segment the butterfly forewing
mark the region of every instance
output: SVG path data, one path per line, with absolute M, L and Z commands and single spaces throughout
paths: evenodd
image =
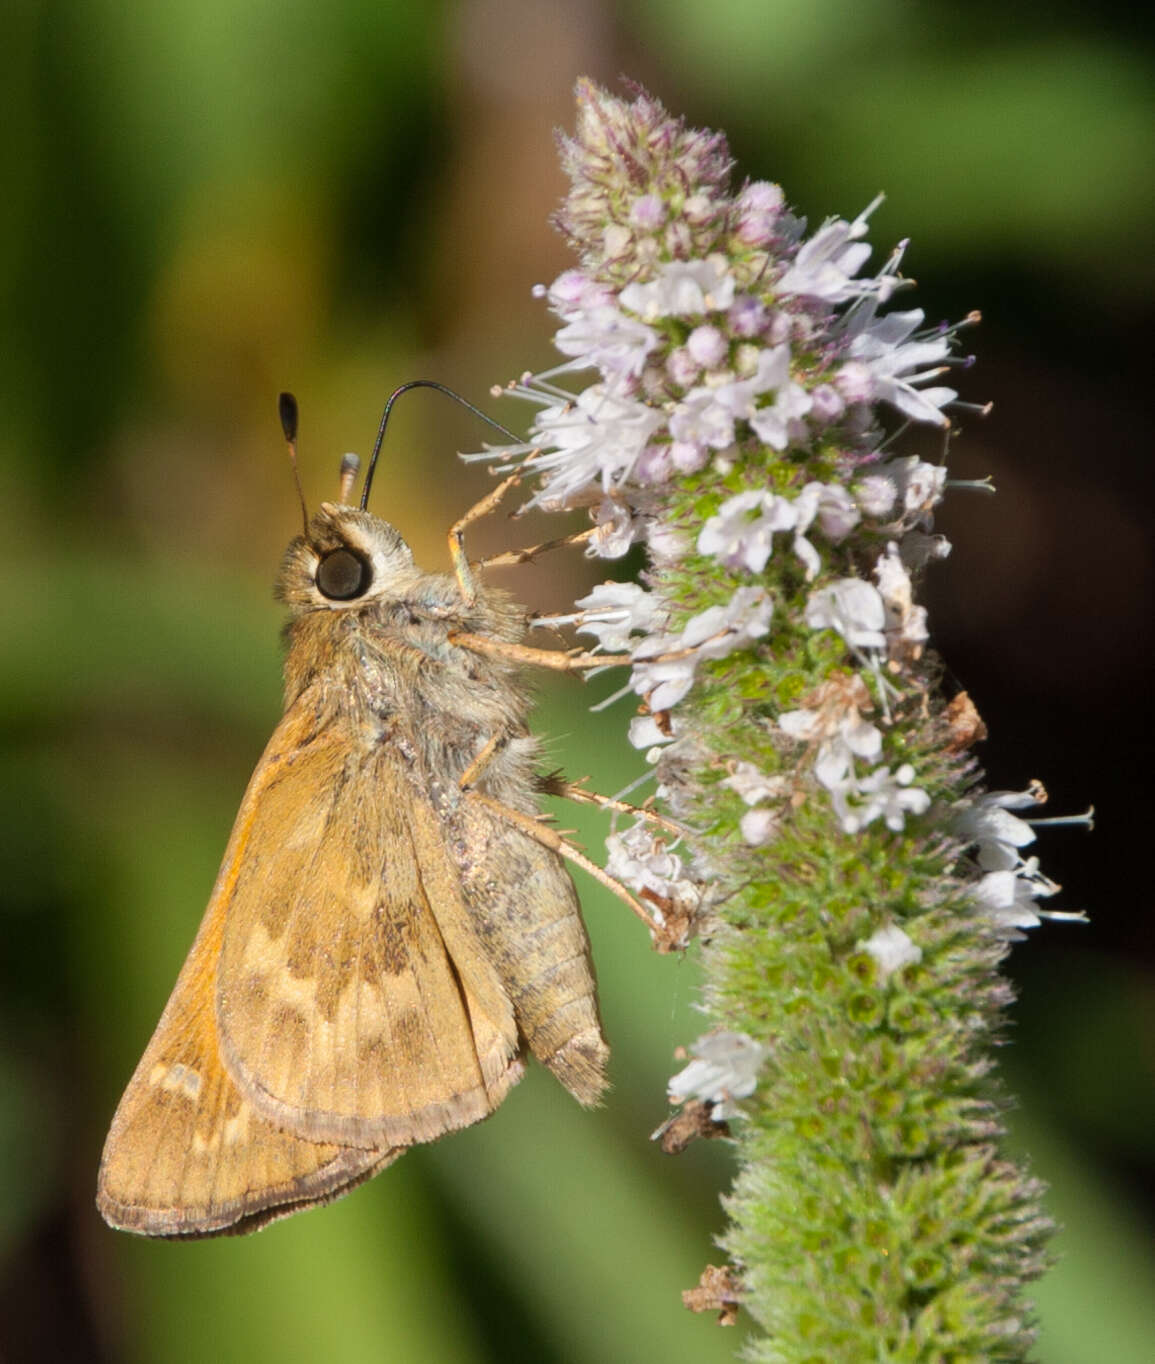
M 516 1023 L 499 979 L 480 952 L 428 800 L 415 794 L 397 749 L 374 732 L 369 738 L 346 717 L 336 718 L 302 743 L 299 732 L 314 723 L 320 701 L 306 692 L 283 719 L 261 764 L 271 768 L 258 797 L 242 808 L 247 850 L 233 877 L 221 880 L 227 903 L 217 987 L 218 1017 L 226 1065 L 244 1096 L 269 1120 L 311 1140 L 379 1148 L 425 1141 L 486 1116 L 521 1073 Z

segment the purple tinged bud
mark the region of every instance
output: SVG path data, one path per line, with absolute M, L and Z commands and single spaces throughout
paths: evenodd
M 728 345 L 726 339 L 717 327 L 709 325 L 703 325 L 694 329 L 687 340 L 686 349 L 695 362 L 705 369 L 716 369 L 724 363 L 728 355 Z
M 760 301 L 749 295 L 740 295 L 735 300 L 728 313 L 728 324 L 734 335 L 742 339 L 750 339 L 760 335 L 767 323 L 768 314 L 766 308 Z
M 715 217 L 715 206 L 705 194 L 695 193 L 685 199 L 682 209 L 682 214 L 687 221 L 696 226 L 700 226 L 710 222 Z
M 675 441 L 669 447 L 670 459 L 676 469 L 682 473 L 690 473 L 695 472 L 704 467 L 708 458 L 708 450 L 704 447 L 689 441 Z
M 845 403 L 842 397 L 831 384 L 821 384 L 811 392 L 811 406 L 809 415 L 815 422 L 825 425 L 838 419 L 845 409 Z
M 735 235 L 739 242 L 750 247 L 765 247 L 774 240 L 776 224 L 784 206 L 784 198 L 779 186 L 763 181 L 755 181 L 745 186 L 739 195 L 737 201 L 738 217 Z
M 771 314 L 766 334 L 766 338 L 770 345 L 777 346 L 789 340 L 791 335 L 791 318 L 782 311 L 778 310 Z
M 873 400 L 875 388 L 874 379 L 870 369 L 866 364 L 860 361 L 851 360 L 842 365 L 834 379 L 834 385 L 848 404 L 868 403 Z
M 671 446 L 667 444 L 648 444 L 642 452 L 635 466 L 634 475 L 640 483 L 648 485 L 663 483 L 669 479 L 673 471 L 671 456 Z
M 607 260 L 613 261 L 625 258 L 631 245 L 633 238 L 632 234 L 628 228 L 620 224 L 610 223 L 604 227 L 602 242 L 604 254 Z
M 629 213 L 629 220 L 632 225 L 644 232 L 652 232 L 662 226 L 666 217 L 666 207 L 663 201 L 658 195 L 650 193 L 638 197 L 631 206 Z
M 687 347 L 679 347 L 670 353 L 666 362 L 667 372 L 675 384 L 682 388 L 687 388 L 694 384 L 701 368 L 701 364 Z

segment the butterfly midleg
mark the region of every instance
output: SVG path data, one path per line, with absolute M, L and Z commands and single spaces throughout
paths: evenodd
M 571 653 L 547 650 L 508 642 L 466 632 L 452 631 L 449 635 L 449 642 L 473 652 L 518 664 L 543 667 L 556 671 L 579 671 L 611 666 L 627 666 L 634 661 L 630 655 L 601 655 L 581 652 Z
M 630 666 L 638 662 L 659 663 L 680 661 L 699 652 L 700 647 L 687 647 L 649 656 L 637 657 L 630 654 L 601 654 L 581 651 L 554 651 L 509 642 L 463 631 L 451 631 L 448 636 L 450 643 L 480 654 L 527 666 L 538 666 L 557 671 L 590 671 L 605 667 Z M 729 631 L 721 631 L 703 644 L 725 635 Z
M 572 782 L 562 779 L 549 781 L 548 793 L 572 801 L 616 812 L 629 814 L 644 820 L 677 837 L 684 837 L 688 831 L 673 821 L 644 806 L 639 806 L 589 790 L 579 782 Z
M 485 568 L 514 566 L 530 562 L 540 555 L 554 550 L 588 542 L 597 532 L 597 527 L 590 528 L 518 550 L 512 550 L 488 557 L 480 561 L 480 567 Z

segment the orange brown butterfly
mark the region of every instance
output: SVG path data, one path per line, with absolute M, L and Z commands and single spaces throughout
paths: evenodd
M 357 465 L 343 465 L 340 503 L 323 503 L 285 550 L 275 594 L 288 608 L 284 712 L 245 792 L 205 915 L 167 1006 L 113 1118 L 99 1173 L 97 1208 L 113 1227 L 150 1236 L 184 1238 L 243 1233 L 342 1195 L 419 1144 L 487 1117 L 521 1076 L 527 1051 L 546 1065 L 582 1105 L 596 1104 L 604 1089 L 608 1049 L 600 1026 L 588 940 L 563 856 L 597 871 L 540 817 L 540 795 L 559 786 L 537 776 L 522 663 L 574 670 L 619 660 L 521 646 L 527 615 L 505 592 L 482 584 L 464 553 L 464 527 L 493 508 L 519 475 L 506 479 L 450 530 L 453 574 L 423 573 L 397 531 L 365 509 L 390 405 L 416 380 L 389 399 L 358 507 L 346 504 Z M 279 408 L 294 467 L 298 409 L 286 393 Z M 522 563 L 544 546 L 487 561 Z M 622 893 L 653 929 L 646 909 Z

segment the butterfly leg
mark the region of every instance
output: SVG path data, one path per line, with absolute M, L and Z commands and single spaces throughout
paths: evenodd
M 515 664 L 544 667 L 556 671 L 579 671 L 611 666 L 627 666 L 635 660 L 628 654 L 612 655 L 590 653 L 579 650 L 570 652 L 547 650 L 508 642 L 466 632 L 453 631 L 449 635 L 449 642 L 485 656 L 502 659 Z
M 476 599 L 476 582 L 464 548 L 464 534 L 467 527 L 488 515 L 497 507 L 509 491 L 521 481 L 522 473 L 518 471 L 505 478 L 469 509 L 451 526 L 448 537 L 451 560 L 463 597 L 468 605 Z
M 590 527 L 584 530 L 518 550 L 512 550 L 488 557 L 480 562 L 480 567 L 484 568 L 514 566 L 534 561 L 540 555 L 554 550 L 588 542 L 596 533 L 598 527 Z
M 498 819 L 520 830 L 539 843 L 584 870 L 621 900 L 647 927 L 658 943 L 662 942 L 664 935 L 663 927 L 645 907 L 623 886 L 553 828 L 530 815 L 512 808 L 476 790 L 468 790 L 467 798 L 482 806 Z
M 578 649 L 566 651 L 549 650 L 518 644 L 461 631 L 450 631 L 449 642 L 485 656 L 502 659 L 517 664 L 542 667 L 555 671 L 565 672 L 594 670 L 605 667 L 630 666 L 638 662 L 655 663 L 675 662 L 690 657 L 699 652 L 701 646 L 683 648 L 640 658 L 630 654 L 599 654 Z M 724 630 L 702 643 L 723 637 L 729 632 Z
M 646 821 L 677 837 L 683 837 L 688 830 L 650 809 L 606 796 L 588 789 L 582 784 L 587 778 L 571 783 L 557 773 L 540 777 L 538 788 L 542 793 L 616 812 L 629 814 Z M 460 789 L 466 791 L 474 787 L 479 777 L 505 742 L 503 736 L 494 733 L 462 775 L 458 783 Z
M 476 597 L 476 585 L 473 571 L 464 549 L 464 532 L 469 525 L 491 513 L 500 503 L 511 488 L 520 482 L 522 476 L 519 470 L 505 479 L 465 513 L 451 528 L 449 534 L 449 548 L 455 574 L 466 602 L 471 603 Z M 561 548 L 586 543 L 596 532 L 597 527 L 590 527 L 585 530 L 517 550 L 507 551 L 482 559 L 477 567 L 484 568 L 516 566 L 534 561 L 540 555 Z
M 546 793 L 579 803 L 595 806 L 599 808 L 632 815 L 648 822 L 677 837 L 684 837 L 688 830 L 650 809 L 606 796 L 588 789 L 580 782 L 570 782 L 563 779 L 547 778 L 544 789 Z

